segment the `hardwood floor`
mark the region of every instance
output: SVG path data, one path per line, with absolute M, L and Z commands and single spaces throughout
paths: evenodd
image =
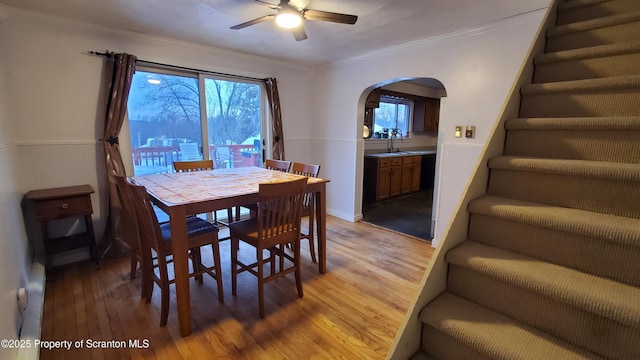
M 237 296 L 231 296 L 229 261 L 230 241 L 221 242 L 224 285 L 224 305 L 218 302 L 214 281 L 206 275 L 203 286 L 191 281 L 192 323 L 192 336 L 180 338 L 173 286 L 167 327 L 159 328 L 160 290 L 155 288 L 153 301 L 147 305 L 140 298 L 140 279 L 129 281 L 129 259 L 105 259 L 99 269 L 89 262 L 60 270 L 55 281 L 46 284 L 42 340 L 84 341 L 82 346 L 71 345 L 73 349 L 41 350 L 41 359 L 330 359 L 384 359 L 417 289 L 433 251 L 430 243 L 374 227 L 365 223 L 351 223 L 329 216 L 327 222 L 327 273 L 322 275 L 317 272 L 317 266 L 311 262 L 306 241 L 302 245 L 304 298 L 298 298 L 292 273 L 265 286 L 265 320 L 259 320 L 257 298 L 257 280 L 247 272 L 239 275 Z M 241 247 L 241 255 L 256 256 L 250 249 Z M 129 340 L 139 340 L 140 348 L 130 347 Z M 210 253 L 202 253 L 205 260 L 210 258 Z

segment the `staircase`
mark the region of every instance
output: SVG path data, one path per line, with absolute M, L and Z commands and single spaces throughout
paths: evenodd
M 467 239 L 446 253 L 447 275 L 446 290 L 421 310 L 422 333 L 421 348 L 411 359 L 640 359 L 640 0 L 568 0 L 558 3 L 556 26 L 546 32 L 546 53 L 536 57 L 532 83 L 522 87 L 519 117 L 506 121 L 506 140 L 503 155 L 491 159 L 488 164 L 490 171 L 487 194 L 468 203 L 469 223 Z

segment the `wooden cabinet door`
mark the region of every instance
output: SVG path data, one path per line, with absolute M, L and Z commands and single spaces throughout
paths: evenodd
M 402 164 L 401 187 L 401 193 L 404 194 L 410 193 L 412 188 L 412 156 L 402 157 Z
M 402 182 L 402 158 L 393 158 L 391 167 L 390 186 L 390 196 L 396 196 L 401 194 Z
M 421 156 L 414 156 L 413 159 L 411 166 L 411 191 L 419 191 L 420 189 L 421 173 Z
M 431 133 L 438 133 L 439 120 L 440 104 L 440 99 L 426 98 L 426 105 L 424 123 L 424 131 Z
M 378 169 L 377 190 L 377 200 L 385 199 L 390 197 L 391 175 L 392 168 L 387 166 L 388 167 L 382 167 Z

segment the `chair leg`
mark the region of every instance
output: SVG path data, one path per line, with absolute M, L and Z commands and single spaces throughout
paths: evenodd
M 258 281 L 258 292 L 259 308 L 259 312 L 260 318 L 265 318 L 264 301 L 264 270 L 263 268 L 264 264 L 263 255 L 263 250 L 260 246 L 258 249 L 257 267 Z
M 308 225 L 308 239 L 309 243 L 310 253 L 313 263 L 317 263 L 315 252 L 314 228 L 315 217 L 314 216 L 315 209 L 313 201 L 311 201 L 310 206 Z
M 231 271 L 232 291 L 232 295 L 236 295 L 237 268 L 237 259 L 239 244 L 239 239 L 232 237 L 231 240 Z
M 166 326 L 168 317 L 169 305 L 169 283 L 167 267 L 166 260 L 163 258 L 161 262 L 159 258 L 160 285 L 161 293 L 161 313 L 160 326 L 162 327 Z
M 300 242 L 299 240 L 295 242 L 294 247 L 294 262 L 293 266 L 295 266 L 295 280 L 299 298 L 300 297 L 303 297 L 302 278 L 301 274 L 300 259 Z
M 142 261 L 141 264 L 141 298 L 145 299 L 145 303 L 150 303 L 152 297 L 154 284 L 153 275 L 154 270 L 153 263 L 153 258 L 151 250 L 145 250 L 145 252 L 141 254 Z
M 201 252 L 199 247 L 196 248 L 192 249 L 191 249 L 190 253 L 192 260 L 193 271 L 194 273 L 198 272 L 202 270 L 202 263 Z M 201 273 L 197 275 L 196 274 L 195 278 L 199 284 L 203 285 L 203 274 Z
M 215 273 L 215 279 L 217 283 L 218 294 L 219 302 L 224 303 L 223 287 L 220 254 L 218 241 L 214 242 L 216 243 L 212 243 L 212 249 L 214 265 Z
M 138 261 L 137 255 L 132 251 L 130 261 L 130 280 L 134 280 L 136 277 L 136 276 Z
M 227 214 L 228 224 L 230 224 L 234 221 L 233 210 L 232 208 L 228 208 L 227 210 Z

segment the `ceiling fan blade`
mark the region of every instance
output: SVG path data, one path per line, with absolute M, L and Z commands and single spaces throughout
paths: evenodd
M 292 29 L 292 33 L 296 40 L 296 41 L 300 41 L 308 39 L 307 38 L 307 36 L 303 26 L 300 26 L 297 28 Z
M 302 11 L 303 15 L 303 18 L 310 20 L 325 21 L 352 25 L 356 23 L 358 17 L 354 15 L 343 14 L 324 11 L 308 9 Z
M 270 14 L 272 15 L 266 15 L 237 25 L 231 27 L 230 29 L 232 29 L 236 30 L 240 29 L 253 25 L 266 21 L 270 20 L 275 19 L 276 15 L 274 14 Z

